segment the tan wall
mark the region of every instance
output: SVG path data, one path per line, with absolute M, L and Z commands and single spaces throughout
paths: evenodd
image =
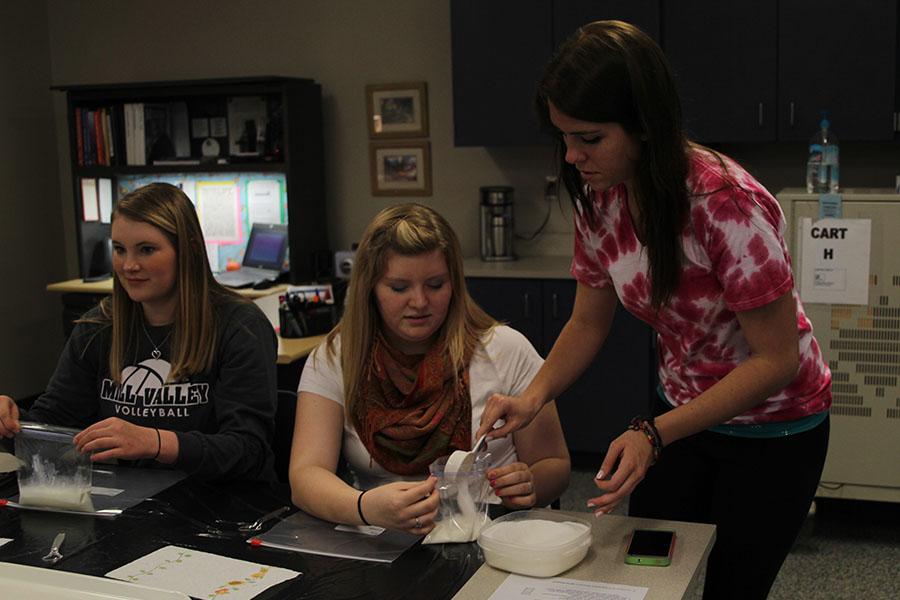
M 19 397 L 33 394 L 43 389 L 60 352 L 63 339 L 59 298 L 47 293 L 44 288 L 48 281 L 57 280 L 65 275 L 64 256 L 70 249 L 62 240 L 62 222 L 59 211 L 57 154 L 55 148 L 51 106 L 48 30 L 46 7 L 43 3 L 18 0 L 4 3 L 0 23 L 0 392 Z
M 442 211 L 458 232 L 466 255 L 477 255 L 478 187 L 485 185 L 515 186 L 517 230 L 526 234 L 541 222 L 546 204 L 541 200 L 544 176 L 553 171 L 550 148 L 454 148 L 449 0 L 270 0 L 255 3 L 245 0 L 189 1 L 181 0 L 49 0 L 52 79 L 55 84 L 95 83 L 256 75 L 310 76 L 323 84 L 327 198 L 331 247 L 347 248 L 377 211 L 399 199 L 372 196 L 370 192 L 364 86 L 369 83 L 420 81 L 428 82 L 434 195 L 422 200 Z M 774 193 L 783 187 L 804 185 L 806 149 L 803 144 L 754 144 L 724 148 L 744 162 Z M 900 173 L 900 147 L 896 144 L 858 144 L 847 151 L 842 147 L 842 182 L 854 186 L 892 186 L 894 173 Z M 539 242 L 516 246 L 521 254 L 571 253 L 571 217 L 554 206 L 549 231 Z M 70 272 L 74 272 L 74 240 L 68 247 Z M 68 172 L 63 172 L 63 194 L 71 195 Z M 64 119 L 62 100 L 56 100 L 57 119 Z M 63 210 L 71 210 L 71 197 L 63 196 Z M 66 155 L 65 137 L 59 136 L 59 150 Z
M 157 0 L 118 2 L 50 0 L 51 64 L 54 84 L 73 84 L 264 75 L 310 77 L 323 84 L 327 195 L 330 241 L 333 248 L 345 248 L 358 237 L 366 223 L 380 209 L 401 199 L 371 196 L 364 88 L 369 83 L 426 81 L 428 86 L 434 194 L 421 200 L 442 212 L 456 229 L 467 255 L 477 255 L 478 187 L 485 185 L 514 185 L 520 205 L 517 216 L 522 231 L 540 224 L 542 179 L 550 172 L 549 149 L 493 150 L 453 147 L 452 96 L 449 7 L 448 0 L 323 0 L 250 2 L 233 0 L 210 2 Z M 550 227 L 564 233 L 572 228 L 558 211 Z M 560 252 L 570 250 L 569 235 L 563 235 Z M 65 117 L 62 99 L 56 101 L 58 120 Z M 67 153 L 64 135 L 59 138 L 60 152 Z

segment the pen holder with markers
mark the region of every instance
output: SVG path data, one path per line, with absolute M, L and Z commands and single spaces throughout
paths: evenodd
M 328 333 L 336 323 L 338 315 L 333 293 L 330 284 L 322 286 L 293 286 L 288 288 L 287 292 L 279 297 L 279 311 L 280 335 L 284 338 L 295 338 L 313 336 Z

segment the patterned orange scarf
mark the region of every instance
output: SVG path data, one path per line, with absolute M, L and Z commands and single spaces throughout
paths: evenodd
M 424 355 L 406 355 L 391 348 L 379 335 L 373 344 L 372 361 L 360 388 L 360 396 L 354 404 L 353 421 L 360 437 L 373 459 L 390 472 L 401 475 L 427 475 L 429 465 L 437 458 L 451 453 L 457 449 L 469 450 L 471 443 L 471 405 L 467 367 L 457 378 L 441 344 L 436 344 Z

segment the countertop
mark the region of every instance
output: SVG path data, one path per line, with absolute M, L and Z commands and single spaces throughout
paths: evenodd
M 464 273 L 466 277 L 481 278 L 513 278 L 536 279 L 573 279 L 570 271 L 572 256 L 528 256 L 509 261 L 486 262 L 477 257 L 464 259 Z
M 586 581 L 596 581 L 649 588 L 644 600 L 675 600 L 694 597 L 693 593 L 698 583 L 698 572 L 706 560 L 715 540 L 715 526 L 708 524 L 642 519 L 617 515 L 606 515 L 595 519 L 588 512 L 586 517 L 593 520 L 592 547 L 583 561 L 558 577 Z M 666 567 L 653 567 L 624 564 L 624 555 L 631 531 L 636 528 L 671 530 L 676 531 L 676 543 L 671 565 Z M 489 597 L 507 577 L 509 573 L 484 564 L 456 595 L 453 600 L 480 600 Z M 585 513 L 569 513 L 578 516 L 585 517 Z

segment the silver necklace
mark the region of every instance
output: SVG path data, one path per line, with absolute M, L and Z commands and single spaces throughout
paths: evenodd
M 157 345 L 153 340 L 148 331 L 144 322 L 142 320 L 141 324 L 144 332 L 151 345 L 153 346 L 153 350 L 151 351 L 151 355 L 153 359 L 159 359 L 161 356 L 161 352 L 159 348 L 164 345 L 171 335 L 174 329 L 175 328 L 171 329 L 161 342 Z

